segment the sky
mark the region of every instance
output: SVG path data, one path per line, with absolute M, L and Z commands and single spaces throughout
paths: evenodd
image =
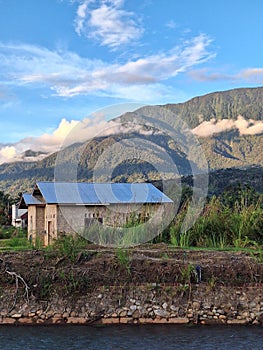
M 105 126 L 105 120 L 116 116 L 112 110 L 112 106 L 123 106 L 116 109 L 118 113 L 146 104 L 162 104 L 183 102 L 193 97 L 216 91 L 226 90 L 241 87 L 261 86 L 263 82 L 263 24 L 262 20 L 263 6 L 262 0 L 224 0 L 218 1 L 196 0 L 5 0 L 0 1 L 0 163 L 17 159 L 21 153 L 27 149 L 32 148 L 48 152 L 55 151 L 63 141 L 68 132 L 80 121 L 84 120 L 92 136 Z

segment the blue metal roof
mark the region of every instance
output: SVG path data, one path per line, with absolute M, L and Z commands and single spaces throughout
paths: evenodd
M 37 198 L 30 194 L 26 193 L 24 195 L 23 193 L 23 198 L 25 203 L 27 206 L 30 205 L 39 205 L 44 203 L 40 201 Z
M 70 204 L 100 205 L 130 203 L 172 203 L 173 201 L 150 183 L 90 183 L 80 182 L 76 183 L 50 182 L 38 182 L 36 185 L 43 196 L 46 203 Z

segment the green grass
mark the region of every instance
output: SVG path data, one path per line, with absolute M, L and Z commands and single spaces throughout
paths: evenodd
M 0 240 L 0 251 L 18 251 L 31 249 L 33 248 L 27 238 L 27 234 L 25 230 L 20 229 L 16 229 L 12 227 L 8 228 L 2 229 L 0 231 L 0 237 L 4 237 Z
M 120 248 L 116 250 L 116 256 L 118 260 L 120 265 L 125 268 L 128 272 L 130 275 L 130 257 L 129 252 L 125 249 Z
M 232 252 L 239 252 L 241 251 L 247 253 L 254 253 L 261 252 L 262 250 L 262 248 L 254 249 L 255 248 L 243 247 L 243 248 L 231 246 L 225 247 L 219 248 L 221 247 L 199 247 L 193 246 L 181 247 L 177 247 L 171 244 L 168 244 L 169 251 L 170 250 L 195 251 L 216 251 L 223 252 L 221 251 Z
M 27 238 L 23 238 L 13 237 L 15 238 L 5 239 L 1 239 L 0 242 L 0 251 L 16 251 L 32 249 L 33 248 L 29 241 L 28 242 Z

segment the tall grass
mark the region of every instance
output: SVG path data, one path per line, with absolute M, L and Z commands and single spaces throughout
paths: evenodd
M 187 206 L 183 207 L 169 228 L 169 242 L 174 245 L 180 247 L 203 247 L 220 248 L 233 247 L 240 248 L 263 245 L 263 210 L 261 197 L 257 197 L 255 201 L 247 200 L 246 191 L 235 201 L 230 204 L 226 202 L 225 198 L 215 196 L 208 200 L 201 215 L 191 229 L 186 232 L 181 232 L 181 225 L 186 212 L 187 212 Z

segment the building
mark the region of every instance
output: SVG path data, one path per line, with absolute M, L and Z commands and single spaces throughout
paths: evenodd
M 173 204 L 172 200 L 150 183 L 91 183 L 77 182 L 73 183 L 59 182 L 38 182 L 33 190 L 32 194 L 23 194 L 19 208 L 28 210 L 28 238 L 35 242 L 37 238 L 46 246 L 61 236 L 67 234 L 79 233 L 88 228 L 95 222 L 108 226 L 114 227 L 127 225 L 132 220 L 147 221 L 158 208 Z
M 19 204 L 13 204 L 12 207 L 12 226 L 16 227 L 17 228 L 26 228 L 27 226 L 27 209 L 19 209 Z

